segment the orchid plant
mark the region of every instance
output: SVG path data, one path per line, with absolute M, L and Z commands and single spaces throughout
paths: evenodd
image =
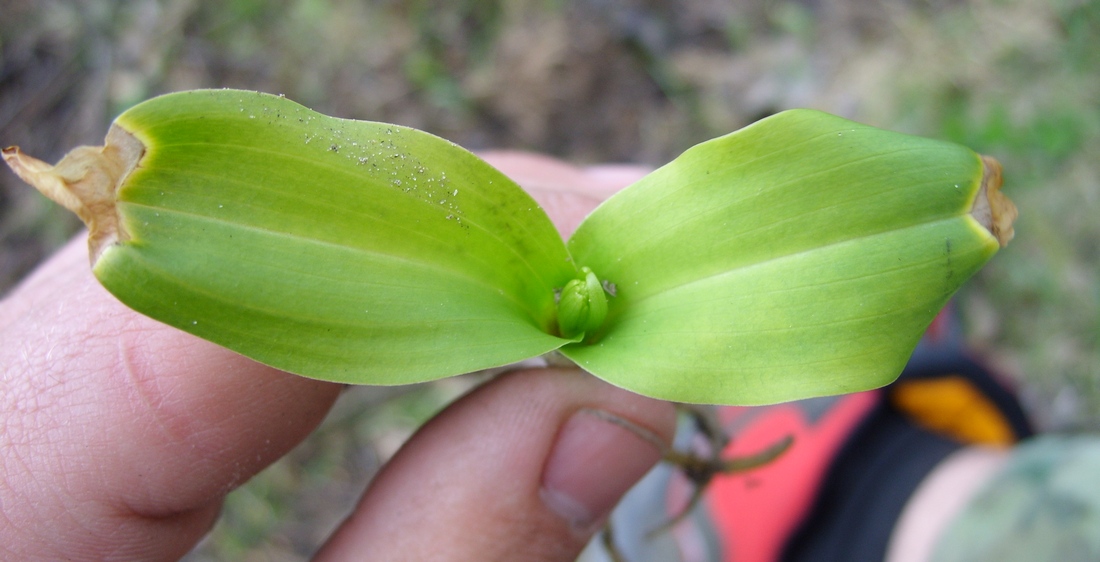
M 762 404 L 877 387 L 897 377 L 922 333 L 952 294 L 1012 237 L 1013 204 L 1001 194 L 998 163 L 959 145 L 876 129 L 811 109 L 787 111 L 692 148 L 600 205 L 565 242 L 541 208 L 514 182 L 467 150 L 425 132 L 389 124 L 326 117 L 279 96 L 229 89 L 166 94 L 135 106 L 114 120 L 103 147 L 77 147 L 54 167 L 8 147 L 3 157 L 18 175 L 87 223 L 92 267 L 98 280 L 123 303 L 146 315 L 293 374 L 344 383 L 390 385 L 424 381 L 500 366 L 554 351 L 600 379 L 647 396 L 685 403 Z

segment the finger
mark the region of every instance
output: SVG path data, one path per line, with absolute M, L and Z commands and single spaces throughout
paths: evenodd
M 478 155 L 524 188 L 548 214 L 564 237 L 569 237 L 583 219 L 604 200 L 623 188 L 645 176 L 651 169 L 642 166 L 630 165 L 605 165 L 583 168 L 540 154 L 515 151 L 489 151 Z
M 515 373 L 490 382 L 450 407 L 419 431 L 395 456 L 371 485 L 355 511 L 317 558 L 322 561 L 359 560 L 473 560 L 573 561 L 621 496 L 659 460 L 661 452 L 652 439 L 667 446 L 674 430 L 675 414 L 671 405 L 629 393 L 576 370 L 548 369 Z
M 103 290 L 90 273 L 83 239 L 71 243 L 12 292 L 0 307 L 0 446 L 3 477 L 0 482 L 4 516 L 0 519 L 0 558 L 91 559 L 111 557 L 137 559 L 181 556 L 209 528 L 224 494 L 293 447 L 322 419 L 341 386 L 295 377 L 265 366 L 132 312 Z

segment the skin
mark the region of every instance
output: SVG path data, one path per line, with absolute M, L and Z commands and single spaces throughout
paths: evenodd
M 0 560 L 174 560 L 187 552 L 214 524 L 224 495 L 293 448 L 315 428 L 342 391 L 340 385 L 296 377 L 259 364 L 130 311 L 101 288 L 90 273 L 84 238 L 72 241 L 0 301 L 0 545 Z M 629 393 L 572 369 L 537 369 L 498 377 L 456 402 L 418 432 L 373 481 L 355 511 L 317 555 L 317 560 L 573 560 L 621 495 L 659 459 L 658 448 L 623 425 L 650 432 L 667 444 L 675 427 L 672 406 Z M 600 200 L 644 174 L 646 170 L 627 167 L 577 168 L 539 156 L 494 152 L 484 157 L 528 188 L 567 235 Z

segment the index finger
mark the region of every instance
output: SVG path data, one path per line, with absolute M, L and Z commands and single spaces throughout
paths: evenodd
M 608 197 L 646 175 L 651 170 L 644 166 L 627 164 L 579 167 L 554 158 L 539 154 L 519 151 L 488 151 L 478 155 L 524 188 L 548 214 L 564 238 L 568 238 L 586 216 Z

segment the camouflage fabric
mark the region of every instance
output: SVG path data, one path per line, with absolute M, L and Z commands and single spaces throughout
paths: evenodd
M 933 560 L 937 562 L 967 562 L 994 561 L 999 562 L 1056 560 L 1060 562 L 1094 562 L 1100 559 L 1100 436 L 1051 436 L 1036 437 L 1019 445 L 1001 472 L 990 481 L 953 523 L 938 543 Z

